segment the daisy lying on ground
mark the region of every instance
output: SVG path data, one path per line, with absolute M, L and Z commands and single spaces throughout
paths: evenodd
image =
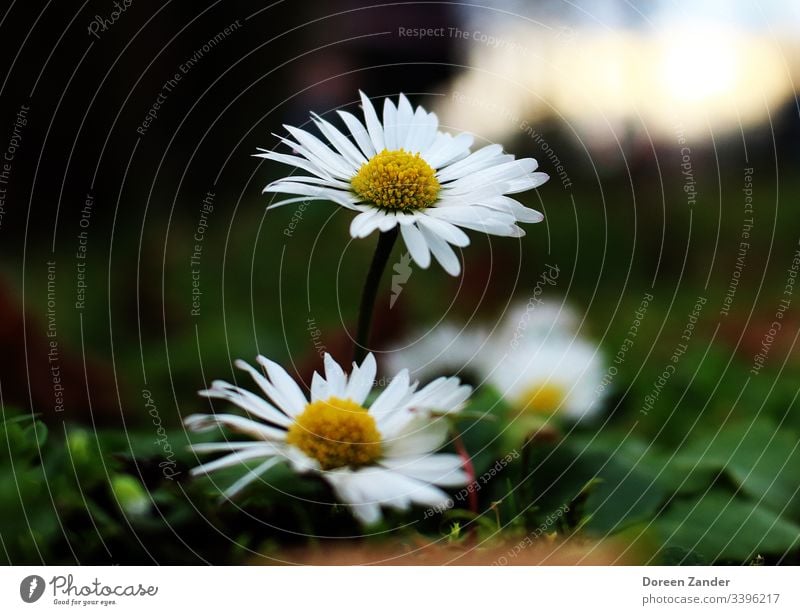
M 365 123 L 346 111 L 337 111 L 351 138 L 321 117 L 312 114 L 313 122 L 332 147 L 306 131 L 292 126 L 284 126 L 293 139 L 278 137 L 298 155 L 261 150 L 256 156 L 296 167 L 309 175 L 291 175 L 269 184 L 263 191 L 299 195 L 273 204 L 269 208 L 309 200 L 328 200 L 359 213 L 352 221 L 350 232 L 354 238 L 364 238 L 376 230 L 386 232 L 397 226 L 414 261 L 423 269 L 429 266 L 432 255 L 449 274 L 457 276 L 460 271 L 460 261 L 451 246 L 464 247 L 471 242 L 461 227 L 500 236 L 519 237 L 525 234 L 516 222 L 541 222 L 542 215 L 508 196 L 536 188 L 547 181 L 549 175 L 536 171 L 538 165 L 534 158 L 515 159 L 498 145 L 489 145 L 472 152 L 473 137 L 466 133 L 454 135 L 439 131 L 438 117 L 419 106 L 415 110 L 403 94 L 396 105 L 387 97 L 384 102 L 382 123 L 368 97 L 360 92 Z
M 191 448 L 198 453 L 229 453 L 220 458 L 192 469 L 193 476 L 258 459 L 265 460 L 229 487 L 223 494 L 230 498 L 279 462 L 288 462 L 298 473 L 318 473 L 329 483 L 340 500 L 350 505 L 354 515 L 365 524 L 376 523 L 381 517 L 381 505 L 405 511 L 412 504 L 439 506 L 448 504 L 448 495 L 434 485 L 445 487 L 461 486 L 469 482 L 460 457 L 454 454 L 433 454 L 446 441 L 449 423 L 443 415 L 459 411 L 472 390 L 455 378 L 441 377 L 417 391 L 417 383 L 411 383 L 407 370 L 400 371 L 367 409 L 365 404 L 375 381 L 376 361 L 370 353 L 360 366 L 354 365 L 349 377 L 329 355 L 325 355 L 325 377 L 314 374 L 309 402 L 299 386 L 281 366 L 260 355 L 257 359 L 265 374 L 241 360 L 236 365 L 249 373 L 267 399 L 223 381 L 214 381 L 210 389 L 199 392 L 204 396 L 229 401 L 247 412 L 252 418 L 231 414 L 201 414 L 188 416 L 184 422 L 189 429 L 203 431 L 221 427 L 250 436 L 255 440 L 196 444 Z
M 594 418 L 602 408 L 605 368 L 597 346 L 580 335 L 578 317 L 570 308 L 546 303 L 518 305 L 507 311 L 492 333 L 480 325 L 460 326 L 446 323 L 413 341 L 409 341 L 389 356 L 389 365 L 416 365 L 414 376 L 423 379 L 444 373 L 469 374 L 474 382 L 493 386 L 520 416 L 527 415 L 541 420 L 551 416 L 576 422 Z

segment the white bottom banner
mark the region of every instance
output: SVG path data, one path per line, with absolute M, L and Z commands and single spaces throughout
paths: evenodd
M 800 614 L 800 593 L 797 568 L 732 567 L 284 567 L 119 567 L 14 567 L 0 569 L 0 613 L 97 613 L 130 614 L 179 612 L 198 613 L 273 612 L 335 615 L 341 613 L 428 614 L 453 612 L 461 615 L 512 612 L 661 613 L 676 612 Z

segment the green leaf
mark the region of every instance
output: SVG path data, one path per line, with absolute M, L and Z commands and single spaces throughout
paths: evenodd
M 701 460 L 694 460 L 689 464 L 676 456 L 663 453 L 660 447 L 627 433 L 616 432 L 607 430 L 597 434 L 578 435 L 573 438 L 577 446 L 613 457 L 619 463 L 633 467 L 642 474 L 652 477 L 666 492 L 686 494 L 703 491 L 708 487 L 719 472 L 719 467 Z
M 773 425 L 769 421 L 760 420 L 750 423 L 740 423 L 724 427 L 717 433 L 709 434 L 704 438 L 696 440 L 678 454 L 675 465 L 688 473 L 714 470 L 723 471 L 747 494 L 769 505 L 778 513 L 800 516 L 800 492 L 798 488 L 797 469 L 800 465 L 800 439 L 796 433 Z
M 600 536 L 619 531 L 634 523 L 653 518 L 667 494 L 662 486 L 649 473 L 624 456 L 618 457 L 603 447 L 586 446 L 576 441 L 566 440 L 552 448 L 538 447 L 531 464 L 534 471 L 530 481 L 538 489 L 533 504 L 543 511 L 553 511 L 575 499 L 592 480 L 592 487 L 584 499 L 582 515 L 585 530 Z
M 781 555 L 800 546 L 800 526 L 781 518 L 768 508 L 754 501 L 733 495 L 720 489 L 716 489 L 698 499 L 680 500 L 670 507 L 655 523 L 656 531 L 668 547 L 675 547 L 698 554 L 709 561 L 733 560 L 741 562 L 760 554 Z

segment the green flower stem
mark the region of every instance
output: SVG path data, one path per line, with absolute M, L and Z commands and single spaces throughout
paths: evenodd
M 371 325 L 377 293 L 381 279 L 399 232 L 399 228 L 396 226 L 389 231 L 381 232 L 362 292 L 357 332 L 355 340 L 354 355 L 354 361 L 359 364 L 364 360 L 368 350 Z

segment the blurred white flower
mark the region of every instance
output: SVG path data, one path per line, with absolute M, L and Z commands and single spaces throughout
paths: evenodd
M 485 357 L 487 366 L 491 370 L 487 378 L 514 408 L 527 414 L 534 414 L 546 417 L 551 415 L 577 422 L 594 418 L 602 408 L 602 401 L 597 394 L 604 375 L 604 367 L 596 346 L 580 337 L 538 333 L 526 335 L 515 348 L 504 348 L 493 344 Z
M 461 384 L 457 378 L 441 377 L 417 391 L 417 384 L 410 381 L 408 369 L 400 371 L 367 409 L 365 403 L 373 388 L 377 367 L 372 353 L 348 376 L 330 356 L 325 354 L 325 377 L 314 374 L 309 401 L 299 386 L 282 367 L 262 356 L 257 357 L 263 373 L 241 360 L 236 365 L 249 373 L 266 398 L 223 381 L 216 381 L 200 395 L 226 400 L 240 407 L 252 418 L 231 414 L 190 415 L 184 422 L 191 430 L 204 431 L 220 427 L 251 436 L 253 440 L 195 444 L 192 450 L 202 453 L 226 452 L 222 457 L 192 469 L 194 476 L 255 460 L 264 460 L 228 488 L 223 494 L 230 498 L 279 462 L 287 462 L 299 473 L 318 473 L 329 483 L 340 500 L 350 505 L 353 513 L 362 523 L 371 524 L 381 519 L 381 505 L 405 511 L 412 503 L 434 507 L 448 505 L 448 495 L 436 487 L 462 486 L 468 481 L 460 456 L 453 454 L 432 454 L 447 440 L 448 422 L 443 415 L 458 412 L 471 393 L 471 387 Z
M 420 336 L 417 342 L 407 341 L 403 348 L 388 355 L 395 369 L 405 366 L 412 367 L 418 377 L 431 377 L 446 373 L 470 373 L 476 382 L 492 385 L 517 412 L 546 419 L 551 416 L 574 422 L 593 419 L 603 407 L 602 380 L 605 374 L 605 367 L 598 347 L 579 333 L 579 316 L 569 307 L 545 301 L 512 306 L 504 315 L 493 332 L 475 326 L 461 327 L 450 324 L 440 325 L 427 336 Z
M 461 264 L 451 246 L 466 247 L 470 241 L 463 228 L 500 236 L 519 237 L 525 234 L 516 222 L 540 222 L 544 216 L 508 196 L 538 187 L 547 181 L 549 175 L 536 171 L 538 164 L 533 158 L 515 159 L 513 155 L 503 153 L 502 145 L 493 144 L 472 152 L 473 137 L 465 132 L 455 136 L 439 130 L 438 117 L 419 106 L 415 110 L 402 93 L 396 106 L 388 97 L 384 102 L 382 122 L 369 98 L 360 92 L 365 123 L 348 112 L 338 111 L 350 137 L 320 117 L 312 114 L 313 122 L 332 147 L 308 132 L 292 126 L 284 126 L 293 139 L 278 137 L 298 155 L 291 155 L 262 149 L 256 156 L 296 167 L 309 175 L 291 175 L 269 184 L 263 191 L 299 195 L 271 204 L 269 208 L 310 200 L 328 200 L 359 213 L 351 223 L 350 232 L 353 238 L 363 238 L 378 230 L 385 232 L 399 226 L 406 247 L 417 265 L 427 269 L 433 256 L 450 275 L 458 275 Z
M 391 374 L 407 367 L 413 376 L 422 382 L 426 382 L 444 374 L 453 374 L 462 378 L 476 379 L 484 371 L 482 365 L 478 365 L 479 355 L 487 337 L 485 331 L 479 327 L 461 327 L 451 323 L 443 323 L 428 331 L 419 331 L 412 339 L 408 339 L 400 346 L 386 354 L 386 365 Z

